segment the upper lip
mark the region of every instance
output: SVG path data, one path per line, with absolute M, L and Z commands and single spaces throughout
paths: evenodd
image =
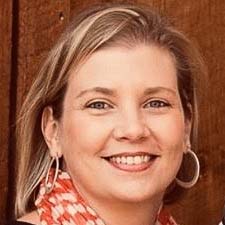
M 129 156 L 133 156 L 148 155 L 155 156 L 159 156 L 161 155 L 157 153 L 145 152 L 140 151 L 138 152 L 123 152 L 114 154 L 106 155 L 108 156 L 103 156 L 103 158 L 118 157 L 120 157 L 125 156 L 125 157 Z

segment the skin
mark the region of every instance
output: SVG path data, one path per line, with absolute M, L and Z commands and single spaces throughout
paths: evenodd
M 42 130 L 52 156 L 63 156 L 66 170 L 71 176 L 74 183 L 81 194 L 98 213 L 108 225 L 137 224 L 149 225 L 154 224 L 156 215 L 161 204 L 165 190 L 174 179 L 178 171 L 189 139 L 190 129 L 190 121 L 185 120 L 177 85 L 177 78 L 175 65 L 173 57 L 166 50 L 153 45 L 139 45 L 129 49 L 122 47 L 113 47 L 96 52 L 76 71 L 72 73 L 68 82 L 68 89 L 65 96 L 62 118 L 58 121 L 53 118 L 52 110 L 49 106 L 43 111 Z M 145 169 L 140 171 L 134 170 L 125 171 L 117 168 L 103 158 L 119 154 L 137 154 L 141 152 L 150 153 L 159 156 Z

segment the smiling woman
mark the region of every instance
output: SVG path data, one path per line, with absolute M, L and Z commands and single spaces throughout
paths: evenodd
M 155 46 L 142 45 L 128 49 L 121 47 L 113 47 L 96 52 L 88 59 L 76 73 L 71 73 L 70 78 L 64 100 L 63 113 L 60 121 L 54 121 L 51 108 L 47 107 L 44 112 L 46 119 L 44 132 L 49 142 L 49 149 L 56 149 L 58 154 L 63 155 L 65 166 L 76 186 L 83 196 L 89 196 L 87 200 L 91 203 L 99 200 L 99 206 L 103 198 L 108 201 L 103 204 L 105 209 L 116 204 L 117 211 L 122 203 L 145 201 L 156 196 L 160 199 L 167 186 L 171 183 L 179 169 L 190 131 L 190 122 L 185 120 L 177 86 L 176 69 L 172 58 L 169 53 Z M 86 91 L 98 87 L 103 87 L 108 93 L 100 91 Z M 78 99 L 73 97 L 84 91 L 85 93 Z M 152 87 L 156 91 L 143 94 Z M 52 141 L 55 136 L 59 139 L 56 144 Z M 173 132 L 174 136 L 168 136 L 169 132 Z M 119 206 L 114 202 L 117 199 Z M 157 179 L 161 173 L 161 179 Z M 163 170 L 168 172 L 162 174 Z
M 150 10 L 137 5 L 118 4 L 92 8 L 85 11 L 74 20 L 50 53 L 28 94 L 19 118 L 18 136 L 20 141 L 20 155 L 19 174 L 16 204 L 18 224 L 25 222 L 36 224 L 84 224 L 133 225 L 176 224 L 174 220 L 164 209 L 164 203 L 171 197 L 173 188 L 178 184 L 184 187 L 191 187 L 197 182 L 199 171 L 199 165 L 196 155 L 191 149 L 196 128 L 196 111 L 195 80 L 203 71 L 201 60 L 197 52 L 183 35 L 171 26 L 168 21 Z M 192 182 L 184 182 L 179 179 L 177 173 L 182 174 L 184 153 L 191 154 L 196 165 L 196 173 Z

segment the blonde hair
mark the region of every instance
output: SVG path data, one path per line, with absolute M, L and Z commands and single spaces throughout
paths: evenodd
M 34 204 L 35 194 L 38 188 L 40 181 L 44 176 L 48 167 L 50 160 L 48 149 L 41 131 L 41 120 L 43 109 L 47 106 L 52 106 L 55 119 L 60 119 L 63 108 L 63 101 L 67 86 L 68 79 L 71 71 L 75 69 L 93 53 L 103 48 L 117 46 L 124 46 L 130 48 L 140 43 L 149 44 L 155 44 L 168 50 L 174 57 L 176 62 L 178 81 L 178 86 L 184 111 L 186 118 L 195 118 L 196 111 L 195 80 L 198 74 L 203 73 L 202 63 L 198 53 L 192 46 L 182 33 L 178 32 L 167 20 L 147 8 L 136 5 L 119 4 L 111 5 L 93 7 L 85 11 L 78 16 L 74 18 L 67 30 L 63 33 L 60 39 L 50 52 L 26 98 L 21 109 L 18 121 L 18 143 L 19 161 L 16 203 L 16 210 L 17 216 L 21 216 L 34 208 Z

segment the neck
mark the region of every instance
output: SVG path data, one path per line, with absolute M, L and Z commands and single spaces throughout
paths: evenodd
M 133 225 L 154 225 L 156 222 L 157 215 L 159 210 L 162 203 L 162 196 L 161 196 L 159 197 L 158 197 L 153 200 L 152 199 L 148 201 L 144 202 L 134 202 L 130 203 L 130 202 L 125 203 L 109 201 L 97 200 L 99 201 L 90 201 L 90 199 L 88 199 L 89 204 L 90 204 L 104 221 L 106 225 L 122 225 L 126 224 Z

